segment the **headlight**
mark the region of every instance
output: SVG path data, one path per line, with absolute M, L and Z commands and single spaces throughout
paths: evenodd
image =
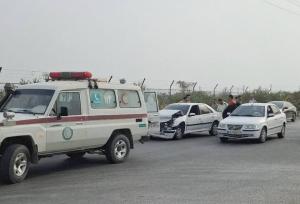
M 244 125 L 244 129 L 249 130 L 255 130 L 259 129 L 258 125 L 251 124 L 249 125 Z
M 222 129 L 226 129 L 227 127 L 227 125 L 223 123 L 220 123 L 218 128 Z

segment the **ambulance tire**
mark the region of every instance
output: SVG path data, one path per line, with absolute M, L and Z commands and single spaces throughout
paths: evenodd
M 105 152 L 106 157 L 109 162 L 114 164 L 123 162 L 128 158 L 130 150 L 130 142 L 127 136 L 121 133 L 118 133 L 112 137 L 108 142 L 106 145 Z
M 18 183 L 22 182 L 26 177 L 28 173 L 31 159 L 29 150 L 26 146 L 18 144 L 12 144 L 6 148 L 3 154 L 1 159 L 0 170 L 0 177 L 3 182 L 11 184 Z

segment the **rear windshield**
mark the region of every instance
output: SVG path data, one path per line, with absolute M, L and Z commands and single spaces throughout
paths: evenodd
M 233 112 L 230 116 L 235 116 L 252 117 L 264 117 L 265 115 L 265 107 L 263 106 L 256 106 L 252 105 L 254 106 L 240 106 L 236 109 Z
M 183 115 L 186 115 L 189 109 L 190 105 L 175 104 L 171 104 L 167 106 L 163 109 L 170 110 L 178 110 L 182 111 Z
M 271 103 L 276 105 L 277 107 L 281 109 L 282 107 L 283 109 L 284 102 L 278 101 L 272 101 Z

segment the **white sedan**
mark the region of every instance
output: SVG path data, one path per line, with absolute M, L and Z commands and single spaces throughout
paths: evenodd
M 217 112 L 212 108 L 206 104 L 200 103 L 175 103 L 167 106 L 159 112 L 160 118 L 160 125 L 157 129 L 156 133 L 152 130 L 151 134 L 152 137 L 157 137 L 167 139 L 180 139 L 186 134 L 198 132 L 209 132 L 210 135 L 217 135 L 218 131 L 218 125 L 222 118 L 220 113 Z
M 218 129 L 218 135 L 221 141 L 221 142 L 225 142 L 229 139 L 256 139 L 261 143 L 265 142 L 268 136 L 275 135 L 277 134 L 279 138 L 283 138 L 285 136 L 286 124 L 286 116 L 276 105 L 268 103 L 248 103 L 240 106 L 228 117 L 220 122 Z

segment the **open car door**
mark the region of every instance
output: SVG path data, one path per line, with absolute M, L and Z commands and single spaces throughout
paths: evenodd
M 149 126 L 149 135 L 156 133 L 156 134 L 160 132 L 160 121 L 159 110 L 159 106 L 157 97 L 157 93 L 153 91 L 145 91 L 144 93 L 144 97 L 146 104 L 148 116 Z

